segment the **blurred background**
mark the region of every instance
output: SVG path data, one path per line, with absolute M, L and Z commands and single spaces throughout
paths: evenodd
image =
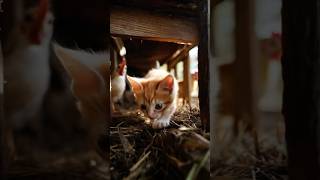
M 211 35 L 212 39 L 211 50 L 216 68 L 216 74 L 217 80 L 215 84 L 218 91 L 217 100 L 218 104 L 217 109 L 217 117 L 213 125 L 213 130 L 212 134 L 215 138 L 214 145 L 215 149 L 212 157 L 215 164 L 212 171 L 214 177 L 220 177 L 247 178 L 255 176 L 258 179 L 286 179 L 286 154 L 284 122 L 282 114 L 282 102 L 283 86 L 281 70 L 281 57 L 282 53 L 281 46 L 281 0 L 272 0 L 268 1 L 260 0 L 255 0 L 243 2 L 230 0 L 212 1 L 211 14 Z M 250 170 L 252 164 L 257 164 Z
M 108 167 L 103 159 L 90 151 L 89 145 L 85 143 L 88 136 L 88 130 L 76 106 L 76 100 L 70 90 L 71 80 L 52 50 L 52 42 L 58 43 L 63 46 L 68 48 L 90 50 L 94 52 L 108 50 L 108 41 L 107 34 L 109 27 L 107 22 L 108 10 L 107 2 L 96 0 L 90 1 L 72 0 L 68 1 L 56 0 L 11 0 L 2 3 L 4 24 L 2 28 L 4 36 L 0 39 L 2 44 L 4 77 L 5 82 L 4 89 L 4 119 L 6 144 L 9 144 L 8 151 L 5 157 L 10 158 L 8 162 L 10 179 L 93 179 L 104 179 L 108 171 Z M 88 172 L 88 168 L 93 170 Z M 67 173 L 72 171 L 77 173 Z

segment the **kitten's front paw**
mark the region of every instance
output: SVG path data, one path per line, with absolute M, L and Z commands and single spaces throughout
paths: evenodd
M 156 120 L 152 123 L 152 127 L 155 129 L 159 129 L 169 126 L 170 122 L 170 120 Z

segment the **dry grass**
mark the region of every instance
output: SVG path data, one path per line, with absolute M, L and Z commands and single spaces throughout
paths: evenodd
M 175 114 L 172 119 L 170 127 L 162 130 L 153 130 L 147 122 L 147 119 L 138 114 L 127 116 L 117 117 L 113 119 L 110 131 L 111 152 L 110 156 L 111 162 L 111 171 L 112 179 L 184 179 L 201 174 L 201 178 L 209 179 L 209 157 L 205 156 L 209 149 L 209 135 L 203 132 L 200 128 L 200 122 L 199 109 L 195 107 L 191 108 L 185 107 L 179 109 Z
M 224 126 L 223 130 L 216 133 L 215 143 L 214 146 L 216 147 L 213 156 L 212 156 L 214 164 L 211 168 L 211 176 L 216 178 L 227 179 L 247 179 L 253 180 L 257 179 L 262 180 L 280 180 L 287 179 L 287 174 L 286 161 L 287 159 L 284 141 L 280 141 L 273 135 L 259 130 L 259 154 L 257 154 L 254 144 L 254 140 L 250 133 L 246 132 L 242 129 L 237 137 L 232 136 L 232 127 L 228 126 Z

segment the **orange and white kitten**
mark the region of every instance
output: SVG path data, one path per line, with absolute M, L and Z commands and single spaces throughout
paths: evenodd
M 153 69 L 148 72 L 148 74 L 143 78 L 128 77 L 129 80 L 135 94 L 137 102 L 142 112 L 149 117 L 152 121 L 152 128 L 157 129 L 163 128 L 169 126 L 171 117 L 175 112 L 177 107 L 178 91 L 178 85 L 177 81 L 174 76 L 163 70 L 159 69 Z

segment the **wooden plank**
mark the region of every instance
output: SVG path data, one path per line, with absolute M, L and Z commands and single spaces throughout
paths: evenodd
M 199 22 L 200 41 L 198 47 L 198 58 L 199 80 L 199 96 L 200 114 L 202 125 L 204 130 L 209 131 L 210 127 L 210 121 L 213 121 L 213 117 L 212 114 L 214 109 L 212 100 L 214 99 L 213 78 L 210 74 L 214 71 L 213 65 L 210 61 L 209 56 L 209 43 L 208 39 L 210 38 L 209 32 L 210 32 L 209 22 L 210 12 L 209 13 L 210 1 L 208 0 L 203 0 L 199 2 L 200 11 Z
M 238 130 L 237 126 L 240 120 L 244 123 L 248 131 L 251 131 L 257 141 L 256 130 L 256 126 L 258 119 L 258 105 L 257 107 L 258 100 L 259 84 L 260 80 L 259 75 L 259 64 L 256 52 L 257 52 L 257 41 L 255 36 L 254 23 L 254 0 L 246 0 L 244 1 L 236 1 L 235 7 L 236 19 L 236 28 L 235 32 L 236 36 L 236 58 L 234 63 L 235 67 L 235 87 L 234 92 L 236 100 L 235 105 L 235 112 L 236 126 L 235 130 L 237 135 Z
M 164 0 L 124 0 L 126 1 L 120 0 L 112 0 L 112 4 L 115 5 L 132 8 L 136 8 L 154 11 L 155 12 L 165 14 L 173 14 L 185 17 L 197 17 L 198 15 L 198 9 L 197 0 L 188 0 L 187 4 L 185 0 L 176 0 L 172 1 Z
M 115 36 L 128 37 L 135 37 L 140 39 L 149 40 L 161 41 L 166 42 L 172 42 L 186 44 L 196 44 L 198 41 L 198 31 L 196 23 L 191 19 L 158 14 L 143 10 L 133 9 L 129 9 L 117 7 L 113 7 L 111 10 L 110 19 L 110 30 L 111 34 Z
M 174 66 L 173 70 L 174 68 L 174 75 L 177 79 L 178 76 L 178 73 L 177 68 L 178 70 L 177 66 L 178 65 Z
M 191 80 L 190 65 L 190 61 L 189 56 L 186 56 L 183 62 L 184 66 L 183 71 L 184 77 L 183 81 L 184 93 L 184 97 L 185 95 L 184 99 L 189 105 L 190 107 L 191 105 Z
M 177 50 L 171 57 L 166 60 L 168 61 L 166 61 L 170 69 L 171 68 L 172 68 L 178 64 L 176 63 L 180 63 L 179 62 L 184 60 L 188 54 L 190 50 L 191 49 L 195 46 L 189 46 L 191 45 L 187 46 L 186 44 L 186 46 L 182 48 Z
M 320 170 L 320 108 L 320 46 L 320 25 L 319 21 L 320 15 L 320 2 L 315 0 L 309 1 L 306 3 L 296 0 L 283 0 L 282 13 L 283 41 L 283 54 L 282 61 L 283 69 L 284 89 L 283 112 L 285 119 L 287 147 L 288 151 L 288 163 L 289 179 L 293 180 L 304 179 L 320 179 L 319 169 Z

